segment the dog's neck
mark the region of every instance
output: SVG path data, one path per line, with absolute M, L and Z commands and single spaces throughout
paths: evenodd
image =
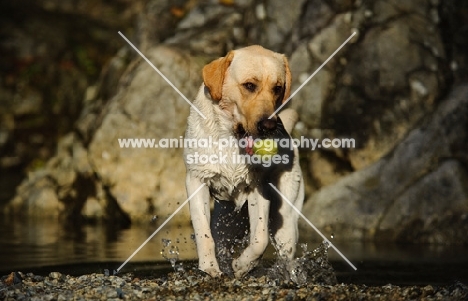
M 206 116 L 215 116 L 215 118 L 209 118 L 205 119 L 197 112 L 193 109 L 191 110 L 189 118 L 193 118 L 196 123 L 202 128 L 202 131 L 198 131 L 194 133 L 198 138 L 203 138 L 199 136 L 210 137 L 215 140 L 222 138 L 230 138 L 233 134 L 233 129 L 232 124 L 233 117 L 225 110 L 220 107 L 216 101 L 212 100 L 206 86 L 202 84 L 197 97 L 193 103 L 202 114 Z

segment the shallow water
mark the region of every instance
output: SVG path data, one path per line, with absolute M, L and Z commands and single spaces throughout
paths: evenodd
M 100 224 L 83 226 L 79 229 L 67 230 L 59 226 L 54 220 L 14 219 L 2 219 L 0 221 L 0 276 L 16 270 L 45 274 L 54 271 L 75 275 L 116 270 L 153 232 L 160 225 L 150 221 L 145 225 L 139 225 L 123 230 L 114 230 L 110 225 Z M 458 246 L 405 245 L 340 242 L 336 237 L 330 241 L 359 269 L 355 271 L 332 250 L 328 249 L 329 260 L 336 274 L 338 282 L 374 285 L 382 285 L 390 283 L 397 285 L 428 284 L 448 284 L 458 281 L 468 284 L 468 247 Z M 163 275 L 180 268 L 191 269 L 195 267 L 196 252 L 191 227 L 174 225 L 169 223 L 128 263 L 119 271 L 145 275 Z M 319 247 L 321 241 L 311 232 L 301 234 L 303 243 L 307 243 L 309 252 Z M 261 265 L 270 267 L 275 264 L 274 248 L 269 247 Z M 303 253 L 298 247 L 298 258 Z M 308 262 L 304 260 L 299 263 L 304 264 Z

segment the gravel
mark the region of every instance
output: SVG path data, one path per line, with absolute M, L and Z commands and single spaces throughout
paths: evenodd
M 291 282 L 285 283 L 265 276 L 236 279 L 227 276 L 215 279 L 203 274 L 196 269 L 188 271 L 171 273 L 163 277 L 155 277 L 147 276 L 139 278 L 130 273 L 118 275 L 92 274 L 77 276 L 64 275 L 58 272 L 52 272 L 47 276 L 36 275 L 29 273 L 14 272 L 1 278 L 0 285 L 0 300 L 159 300 L 468 300 L 468 285 L 458 282 L 448 286 L 397 286 L 389 284 L 384 286 L 372 286 L 348 284 L 340 284 L 330 285 L 309 283 L 302 285 L 296 285 Z

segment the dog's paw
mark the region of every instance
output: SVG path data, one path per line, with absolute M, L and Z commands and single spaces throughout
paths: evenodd
M 214 278 L 216 278 L 221 276 L 224 274 L 218 269 L 213 268 L 210 268 L 206 269 L 199 269 L 203 272 L 209 275 Z
M 244 276 L 252 269 L 256 266 L 258 261 L 252 261 L 248 263 L 243 262 L 238 258 L 236 259 L 234 259 L 232 263 L 232 267 L 234 271 L 234 274 L 236 278 L 240 278 Z

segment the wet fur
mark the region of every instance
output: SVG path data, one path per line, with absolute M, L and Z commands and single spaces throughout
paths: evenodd
M 189 196 L 203 184 L 207 184 L 190 200 L 190 208 L 192 223 L 194 228 L 199 260 L 199 268 L 214 277 L 222 274 L 216 256 L 215 242 L 210 227 L 211 216 L 210 202 L 217 200 L 234 202 L 237 211 L 248 201 L 249 229 L 249 243 L 237 259 L 232 260 L 232 268 L 236 277 L 242 277 L 255 266 L 268 244 L 270 232 L 279 255 L 291 259 L 294 255 L 298 238 L 297 223 L 298 215 L 267 183 L 273 183 L 300 211 L 304 196 L 303 180 L 299 164 L 297 149 L 291 154 L 291 165 L 271 170 L 264 170 L 247 165 L 232 162 L 232 154 L 241 154 L 242 150 L 235 146 L 222 149 L 222 154 L 227 154 L 228 164 L 187 164 L 186 188 Z M 225 57 L 217 59 L 203 68 L 203 83 L 193 104 L 208 118 L 204 119 L 193 108 L 190 113 L 185 137 L 191 139 L 207 139 L 211 137 L 212 141 L 232 137 L 241 138 L 247 136 L 264 138 L 265 134 L 259 130 L 258 124 L 272 114 L 289 97 L 291 86 L 291 75 L 287 60 L 284 56 L 258 46 L 252 46 L 229 52 Z M 280 135 L 288 136 L 297 120 L 297 112 L 288 109 L 271 119 L 283 127 L 277 131 Z M 205 155 L 220 155 L 220 149 L 215 148 L 184 148 L 184 155 L 187 163 L 187 156 L 197 153 Z

